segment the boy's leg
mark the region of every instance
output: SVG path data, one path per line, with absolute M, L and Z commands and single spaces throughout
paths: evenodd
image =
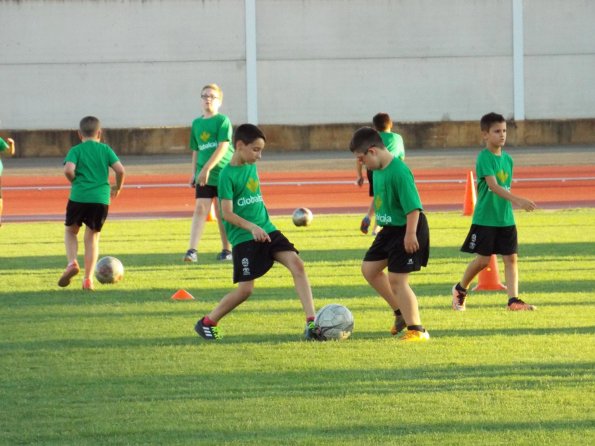
M 239 282 L 237 288 L 224 296 L 216 307 L 206 316 L 213 326 L 226 315 L 250 297 L 254 288 L 254 281 Z
M 310 283 L 303 262 L 296 252 L 292 251 L 283 251 L 274 253 L 275 260 L 284 265 L 292 274 L 296 291 L 298 295 L 307 320 L 313 319 L 315 316 L 315 311 Z
M 383 271 L 387 266 L 387 260 L 382 260 L 378 261 L 365 261 L 362 263 L 361 270 L 364 277 L 367 281 L 389 305 L 394 310 L 398 309 L 399 307 L 396 296 L 395 296 L 387 274 Z
M 96 265 L 99 253 L 98 245 L 99 245 L 100 232 L 86 227 L 84 236 L 85 254 L 85 271 L 84 282 L 91 282 L 90 287 L 92 289 L 92 279 Z
M 69 226 L 65 226 L 64 242 L 68 264 L 58 282 L 59 287 L 65 287 L 69 285 L 72 278 L 79 273 L 80 269 L 77 261 L 78 247 L 78 234 L 80 227 L 75 224 Z
M 231 245 L 227 237 L 225 229 L 223 224 L 223 220 L 221 214 L 220 209 L 217 202 L 217 198 L 214 198 L 214 204 L 213 208 L 214 208 L 221 240 L 222 248 L 222 252 L 217 259 L 222 260 L 231 260 Z M 230 254 L 228 258 L 220 258 L 225 252 L 225 254 L 229 253 Z
M 408 282 L 409 273 L 395 273 L 389 272 L 388 279 L 392 292 L 396 299 L 398 307 L 403 315 L 408 327 L 413 326 L 421 326 L 421 322 L 416 295 L 411 288 Z
M 465 311 L 466 307 L 465 303 L 469 286 L 475 277 L 489 264 L 490 256 L 477 255 L 468 265 L 460 282 L 454 285 L 452 289 L 452 308 L 456 311 Z
M 195 207 L 192 218 L 190 238 L 189 243 L 189 251 L 191 250 L 196 251 L 200 239 L 202 235 L 208 214 L 209 214 L 212 201 L 212 198 L 197 198 L 195 201 Z M 184 260 L 189 261 L 197 261 L 189 259 L 187 254 Z
M 503 255 L 502 257 L 505 267 L 505 277 L 507 289 L 507 293 L 509 298 L 507 309 L 513 311 L 533 311 L 538 307 L 526 303 L 522 300 L 518 298 L 518 258 L 517 254 L 512 254 L 510 255 Z

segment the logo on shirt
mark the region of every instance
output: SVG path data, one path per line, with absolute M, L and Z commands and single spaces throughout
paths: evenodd
M 246 184 L 246 186 L 252 193 L 256 192 L 259 186 L 259 182 L 251 177 L 250 178 Z
M 261 195 L 253 195 L 255 196 L 243 197 L 239 198 L 237 201 L 237 205 L 241 207 L 249 205 L 260 202 L 263 202 L 263 199 Z
M 501 183 L 505 183 L 507 181 L 508 177 L 508 173 L 507 173 L 502 170 L 495 174 Z
M 203 131 L 199 136 L 202 141 L 205 142 L 209 140 L 211 136 L 209 132 Z
M 382 205 L 383 204 L 382 199 L 380 196 L 375 196 L 374 201 L 375 210 L 376 209 L 380 209 L 380 208 Z
M 389 215 L 382 215 L 376 214 L 376 219 L 377 221 L 380 225 L 389 224 L 392 222 L 392 217 Z

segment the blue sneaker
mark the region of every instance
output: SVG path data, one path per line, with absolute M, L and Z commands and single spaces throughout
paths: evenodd
M 216 260 L 221 261 L 231 261 L 232 259 L 232 253 L 228 250 L 224 249 L 217 255 Z
M 316 326 L 313 320 L 306 323 L 306 324 L 304 332 L 304 338 L 309 341 L 320 341 L 322 340 L 319 334 L 319 330 Z
M 222 335 L 219 329 L 219 327 L 206 325 L 204 323 L 204 317 L 197 321 L 194 329 L 198 335 L 205 339 L 210 341 L 222 339 Z

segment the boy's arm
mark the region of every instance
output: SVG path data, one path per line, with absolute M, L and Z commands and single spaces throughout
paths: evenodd
M 229 223 L 235 226 L 237 226 L 251 232 L 254 240 L 260 242 L 271 241 L 269 235 L 261 228 L 255 224 L 250 222 L 233 212 L 233 204 L 232 200 L 225 199 L 221 199 L 222 218 Z
M 196 170 L 197 156 L 197 152 L 196 150 L 192 150 L 192 160 L 191 158 L 192 165 L 191 169 L 192 171 L 192 175 L 190 181 L 190 185 L 193 189 L 194 188 L 196 184 Z
M 416 209 L 407 214 L 407 218 L 406 231 L 404 239 L 404 245 L 406 253 L 413 253 L 419 251 L 419 243 L 416 234 L 420 212 L 419 209 Z
M 536 208 L 536 204 L 532 201 L 523 197 L 517 196 L 513 194 L 498 184 L 495 176 L 486 176 L 484 178 L 488 186 L 492 192 L 504 199 L 509 201 L 523 209 L 527 211 L 531 211 Z
M 116 184 L 111 187 L 111 194 L 112 198 L 117 198 L 122 188 L 124 183 L 125 173 L 125 169 L 121 162 L 118 161 L 110 166 L 114 171 L 116 176 Z
M 75 177 L 75 173 L 76 165 L 72 162 L 66 162 L 64 165 L 64 174 L 67 179 L 72 183 L 74 181 Z
M 8 144 L 9 148 L 8 149 L 8 153 L 11 157 L 12 156 L 15 154 L 15 143 L 13 139 L 11 138 L 7 138 L 6 140 Z
M 358 160 L 356 160 L 356 164 L 357 180 L 356 178 L 357 185 L 361 187 L 362 186 L 364 182 L 363 173 L 363 163 Z
M 216 149 L 200 171 L 197 180 L 198 184 L 202 186 L 206 185 L 210 171 L 219 163 L 226 153 L 229 147 L 229 141 L 223 141 L 218 144 Z

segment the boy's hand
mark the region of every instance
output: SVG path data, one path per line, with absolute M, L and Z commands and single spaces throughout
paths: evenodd
M 361 187 L 363 185 L 364 181 L 364 180 L 363 176 L 358 176 L 357 181 L 356 179 L 356 184 Z
M 190 182 L 189 183 L 190 187 L 195 188 L 196 184 L 195 179 L 196 175 L 194 174 L 193 173 L 190 179 Z
M 251 232 L 253 237 L 255 241 L 260 242 L 270 242 L 271 240 L 269 236 L 263 229 L 256 225 L 252 228 Z
M 518 199 L 516 204 L 523 209 L 528 212 L 532 211 L 536 208 L 536 204 L 532 201 L 531 200 L 520 197 Z
M 116 185 L 112 185 L 111 188 L 111 194 L 110 194 L 112 198 L 117 198 L 119 195 L 121 190 L 117 188 L 117 186 Z
M 207 183 L 210 171 L 204 167 L 203 167 L 199 173 L 197 179 L 196 178 L 196 183 L 201 186 L 205 186 Z
M 408 253 L 414 253 L 418 251 L 419 249 L 419 243 L 417 237 L 415 233 L 406 233 L 404 239 L 404 243 L 405 251 Z

